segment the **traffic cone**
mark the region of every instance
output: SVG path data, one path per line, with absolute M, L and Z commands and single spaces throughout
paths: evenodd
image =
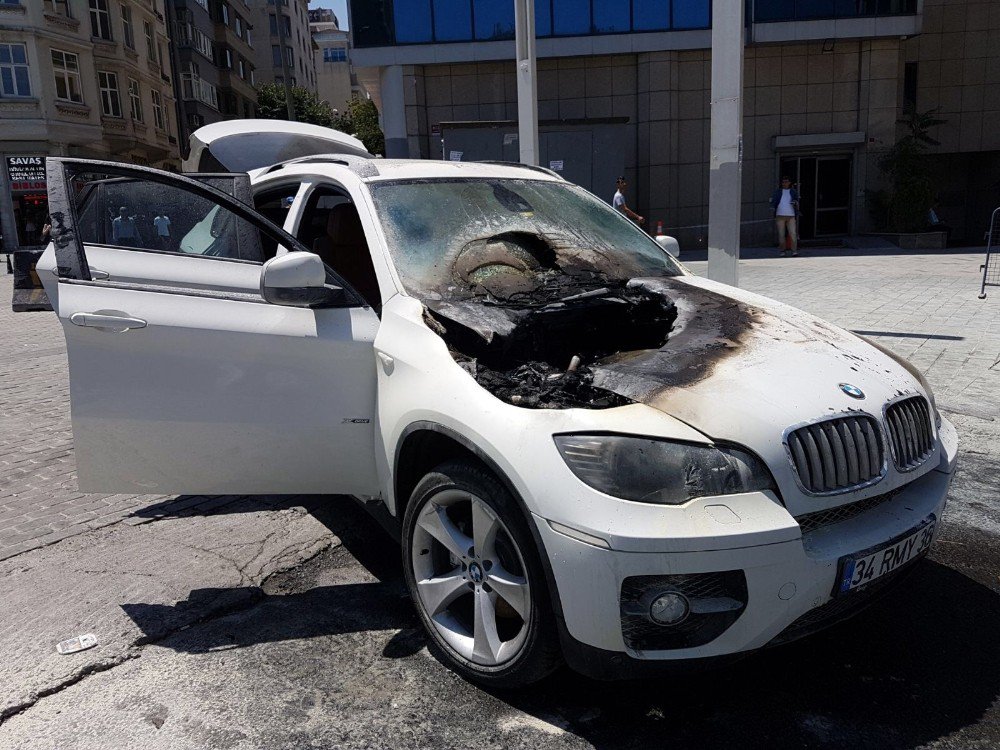
M 656 226 L 656 235 L 658 236 L 663 235 L 663 224 L 662 220 L 658 220 Z

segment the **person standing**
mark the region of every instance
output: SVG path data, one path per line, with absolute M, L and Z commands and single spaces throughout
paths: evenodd
M 134 216 L 128 216 L 127 208 L 123 205 L 119 210 L 119 216 L 115 217 L 112 223 L 112 239 L 114 244 L 129 247 L 135 247 L 139 238 Z
M 623 176 L 618 176 L 616 183 L 617 189 L 614 195 L 612 203 L 614 208 L 638 224 L 644 223 L 644 217 L 631 210 L 628 206 L 624 194 L 627 187 L 627 182 Z
M 791 252 L 792 256 L 798 256 L 797 218 L 799 211 L 799 193 L 792 185 L 790 178 L 782 175 L 780 187 L 774 191 L 770 200 L 770 205 L 774 214 L 778 238 L 778 249 L 781 256 L 786 256 L 788 252 L 786 248 L 786 231 L 790 237 L 792 248 Z
M 170 230 L 169 229 L 171 223 L 169 217 L 161 210 L 154 218 L 153 223 L 157 236 L 160 249 L 164 251 L 169 251 L 172 249 L 171 244 Z

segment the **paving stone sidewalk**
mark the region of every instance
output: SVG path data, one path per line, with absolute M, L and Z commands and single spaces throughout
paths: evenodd
M 993 290 L 986 300 L 978 300 L 980 254 L 896 255 L 819 253 L 798 258 L 777 258 L 752 250 L 741 266 L 741 286 L 802 308 L 845 327 L 870 336 L 903 355 L 926 373 L 943 408 L 975 419 L 979 429 L 995 435 L 994 425 L 1000 426 L 1000 289 Z M 64 342 L 56 317 L 50 313 L 11 313 L 12 276 L 0 276 L 0 560 L 127 518 L 133 524 L 184 508 L 195 510 L 237 502 L 239 498 L 217 498 L 80 494 L 76 489 L 69 411 L 67 364 Z M 705 273 L 704 261 L 690 262 L 692 271 Z
M 119 521 L 138 508 L 167 499 L 163 497 L 83 494 L 77 491 L 69 410 L 69 389 L 66 351 L 63 336 L 54 314 L 42 312 L 14 314 L 10 309 L 13 276 L 3 274 L 0 278 L 0 559 Z

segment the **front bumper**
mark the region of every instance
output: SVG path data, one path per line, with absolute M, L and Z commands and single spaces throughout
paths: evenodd
M 565 656 L 574 668 L 594 676 L 607 677 L 612 673 L 641 674 L 647 667 L 666 662 L 719 661 L 764 647 L 774 641 L 788 640 L 824 624 L 827 619 L 817 616 L 809 623 L 809 613 L 823 614 L 823 606 L 836 602 L 835 613 L 842 616 L 855 610 L 849 605 L 871 598 L 864 588 L 833 599 L 840 558 L 881 544 L 914 528 L 931 515 L 941 520 L 952 475 L 953 460 L 942 460 L 941 466 L 910 483 L 897 496 L 858 516 L 816 529 L 794 540 L 699 552 L 629 552 L 599 547 L 560 533 L 541 517 L 534 517 L 550 566 L 561 607 Z M 627 577 L 696 574 L 742 570 L 746 581 L 746 605 L 738 618 L 716 637 L 698 647 L 642 650 L 631 647 L 622 632 L 621 587 Z M 883 589 L 900 575 L 891 572 L 878 587 Z M 801 629 L 803 620 L 812 627 Z

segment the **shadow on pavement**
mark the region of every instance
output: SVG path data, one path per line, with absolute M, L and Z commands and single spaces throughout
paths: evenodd
M 730 667 L 710 672 L 615 684 L 595 683 L 565 671 L 515 696 L 497 694 L 517 708 L 564 727 L 598 747 L 719 747 L 808 746 L 902 748 L 929 743 L 979 721 L 1000 694 L 1000 595 L 943 564 L 926 561 L 884 599 L 846 623 L 796 643 L 760 653 Z
M 598 748 L 647 747 L 805 747 L 904 748 L 932 742 L 981 721 L 1000 693 L 1000 594 L 940 562 L 926 560 L 884 598 L 844 624 L 789 645 L 759 653 L 728 667 L 702 673 L 669 674 L 643 681 L 600 683 L 563 669 L 535 686 L 515 691 L 488 691 L 495 699 L 580 737 Z M 294 506 L 308 500 L 312 513 L 343 541 L 343 548 L 296 579 L 294 570 L 262 589 L 198 590 L 177 605 L 129 604 L 124 609 L 151 639 L 204 598 L 259 604 L 249 628 L 233 617 L 216 626 L 186 631 L 159 644 L 186 653 L 368 630 L 399 630 L 381 654 L 391 660 L 410 656 L 427 643 L 402 581 L 398 545 L 352 500 L 342 497 L 294 498 Z M 337 575 L 340 568 L 358 578 L 357 560 L 376 581 L 313 586 L 311 577 Z M 235 513 L 272 500 L 248 500 L 249 506 L 237 504 Z M 405 668 L 423 670 L 428 662 L 421 660 Z

